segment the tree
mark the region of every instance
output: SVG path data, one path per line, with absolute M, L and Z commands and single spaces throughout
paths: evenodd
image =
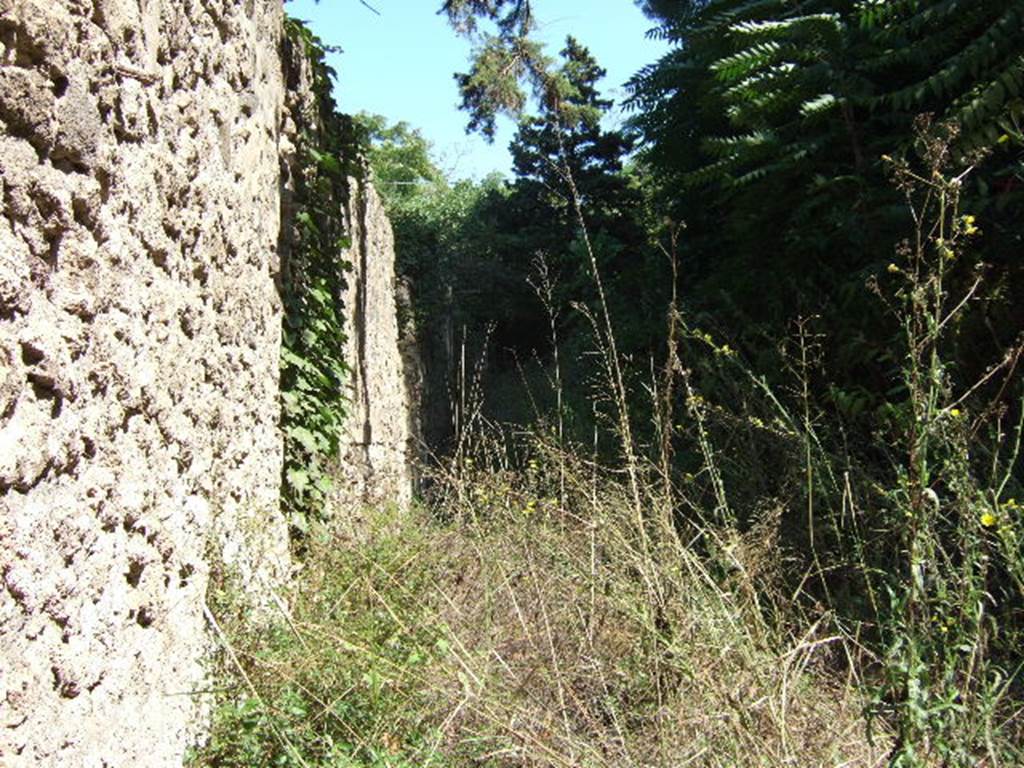
M 540 107 L 539 115 L 522 118 L 511 148 L 516 176 L 504 217 L 506 229 L 518 233 L 506 257 L 525 276 L 538 253 L 544 256 L 553 268 L 558 287 L 555 298 L 564 307 L 575 300 L 595 309 L 595 286 L 588 255 L 584 251 L 580 221 L 573 198 L 576 194 L 602 276 L 608 282 L 609 294 L 633 310 L 616 314 L 624 333 L 638 329 L 637 316 L 651 317 L 647 312 L 635 312 L 657 293 L 645 280 L 646 235 L 636 215 L 640 208 L 640 197 L 623 172 L 623 163 L 634 144 L 621 130 L 604 130 L 602 123 L 613 103 L 601 97 L 597 84 L 606 74 L 585 47 L 570 36 L 560 54 L 562 65 L 549 74 L 552 92 L 558 94 L 555 102 Z M 660 306 L 654 316 L 661 316 Z
M 444 183 L 443 174 L 431 158 L 431 143 L 423 137 L 422 133 L 403 120 L 390 126 L 384 116 L 362 112 L 354 117 L 354 121 L 367 147 L 367 156 L 374 174 L 374 182 L 380 192 L 389 200 L 411 197 L 418 186 Z
M 932 112 L 938 122 L 953 121 L 959 126 L 962 150 L 992 145 L 1006 132 L 1019 131 L 1024 83 L 1024 3 L 1020 0 L 899 0 L 895 2 L 857 2 L 853 0 L 719 0 L 691 2 L 639 2 L 659 26 L 656 33 L 676 45 L 662 60 L 640 72 L 633 81 L 633 105 L 642 111 L 637 120 L 663 163 L 671 164 L 680 152 L 680 142 L 695 139 L 703 158 L 688 168 L 691 183 L 714 182 L 731 186 L 753 183 L 816 154 L 834 151 L 840 141 L 847 141 L 859 169 L 866 160 L 857 130 L 883 109 L 889 113 L 871 131 L 911 139 L 910 122 L 919 112 Z M 828 133 L 835 119 L 846 132 L 830 140 Z
M 907 230 L 906 207 L 888 179 L 882 156 L 915 153 L 914 118 L 921 112 L 933 112 L 936 124 L 950 121 L 958 126 L 961 167 L 980 146 L 995 150 L 978 179 L 1007 174 L 1004 142 L 1019 132 L 1022 49 L 1021 1 L 910 0 L 884 3 L 847 0 L 716 0 L 677 2 L 650 0 L 639 4 L 658 24 L 656 33 L 674 44 L 671 51 L 632 80 L 633 125 L 642 135 L 643 160 L 658 177 L 663 208 L 689 223 L 686 263 L 690 285 L 699 285 L 697 303 L 757 339 L 767 328 L 776 335 L 795 315 L 822 315 L 834 333 L 851 374 L 884 352 L 889 332 L 877 325 L 863 281 L 887 259 L 893 244 Z M 964 201 L 976 211 L 991 206 L 984 196 Z
M 564 63 L 558 72 L 560 97 L 557 107 L 543 107 L 539 115 L 522 119 L 510 147 L 516 179 L 514 187 L 518 198 L 536 208 L 535 229 L 549 230 L 547 242 L 564 244 L 575 237 L 578 226 L 572 204 L 570 179 L 586 206 L 590 223 L 600 229 L 613 228 L 632 199 L 620 174 L 624 158 L 633 146 L 631 140 L 619 131 L 604 131 L 600 123 L 612 105 L 612 101 L 601 98 L 596 85 L 605 74 L 588 51 L 570 36 L 561 54 Z

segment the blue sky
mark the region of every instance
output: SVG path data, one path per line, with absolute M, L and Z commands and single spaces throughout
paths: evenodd
M 515 131 L 511 121 L 502 120 L 494 145 L 488 145 L 481 137 L 465 135 L 466 115 L 458 110 L 459 97 L 452 73 L 466 70 L 470 44 L 457 37 L 437 11 L 442 0 L 366 0 L 381 13 L 376 15 L 357 0 L 296 0 L 286 3 L 286 13 L 310 23 L 314 32 L 329 44 L 341 46 L 345 52 L 329 56 L 329 62 L 339 73 L 335 96 L 344 112 L 368 111 L 381 114 L 393 121 L 404 120 L 416 127 L 433 143 L 437 161 L 453 177 L 481 177 L 494 170 L 509 172 L 511 162 L 506 148 Z M 540 37 L 548 44 L 549 54 L 556 54 L 569 33 L 587 45 L 608 74 L 601 87 L 609 98 L 623 97 L 622 84 L 643 66 L 657 59 L 665 49 L 661 43 L 644 38 L 650 23 L 630 0 L 534 0 L 535 13 L 540 23 Z

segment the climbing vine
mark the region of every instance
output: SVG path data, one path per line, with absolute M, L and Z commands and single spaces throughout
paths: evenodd
M 284 437 L 283 504 L 295 535 L 303 535 L 311 519 L 323 517 L 331 483 L 328 463 L 339 454 L 346 415 L 346 389 L 350 372 L 344 358 L 345 341 L 343 295 L 351 265 L 345 255 L 351 244 L 343 212 L 351 177 L 361 178 L 364 152 L 358 130 L 349 117 L 338 112 L 330 90 L 336 73 L 324 61 L 330 49 L 301 22 L 288 17 L 285 27 L 292 62 L 305 61 L 312 76 L 313 103 L 303 105 L 296 119 L 305 128 L 299 136 L 293 178 L 292 248 L 282 263 L 284 312 L 281 361 L 282 425 Z

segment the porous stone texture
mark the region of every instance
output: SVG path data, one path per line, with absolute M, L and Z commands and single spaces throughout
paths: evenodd
M 353 246 L 346 256 L 354 266 L 345 295 L 347 339 L 345 359 L 353 370 L 346 431 L 347 437 L 336 471 L 335 508 L 357 511 L 365 506 L 391 502 L 405 507 L 411 501 L 418 443 L 415 396 L 416 364 L 407 339 L 412 335 L 411 328 L 400 334 L 397 306 L 398 297 L 392 229 L 379 196 L 371 184 L 351 180 L 352 194 L 345 211 Z
M 211 563 L 226 562 L 256 591 L 288 575 L 287 530 L 278 510 L 281 458 L 278 395 L 281 307 L 275 284 L 280 214 L 278 142 L 284 91 L 280 55 L 282 9 L 279 0 L 0 0 L 0 502 L 0 766 L 180 766 L 206 698 L 199 696 L 210 639 L 204 628 L 203 603 Z

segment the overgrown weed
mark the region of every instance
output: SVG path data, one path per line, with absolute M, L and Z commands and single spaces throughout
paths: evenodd
M 956 208 L 957 179 L 946 177 L 941 138 L 925 145 L 923 174 L 904 163 L 896 171 L 919 227 L 887 273 L 899 286 L 874 285 L 904 329 L 894 354 L 893 386 L 868 443 L 856 443 L 841 418 L 848 405 L 814 398 L 820 343 L 809 320 L 800 323 L 783 357 L 791 362 L 792 388 L 780 392 L 752 373 L 735 351 L 690 324 L 676 301 L 670 309 L 667 362 L 649 383 L 650 428 L 639 429 L 606 305 L 587 310 L 605 375 L 605 418 L 621 449 L 610 463 L 605 452 L 569 443 L 560 411 L 531 430 L 516 432 L 485 422 L 473 394 L 460 403 L 460 430 L 453 455 L 435 468 L 432 508 L 380 516 L 355 540 L 323 527 L 310 536 L 304 574 L 277 627 L 262 634 L 239 626 L 223 634 L 248 686 L 225 704 L 199 764 L 214 766 L 704 766 L 1006 766 L 1020 763 L 1021 535 L 1018 468 L 1023 418 L 1009 398 L 1020 349 L 1010 350 L 980 382 L 959 382 L 947 352 L 951 334 L 979 284 L 968 280 L 963 294 L 946 277 L 963 256 L 974 220 Z
M 358 541 L 322 530 L 311 536 L 302 579 L 275 626 L 259 631 L 239 622 L 225 628 L 225 637 L 253 688 L 240 688 L 222 704 L 211 740 L 193 762 L 210 766 L 780 766 L 874 765 L 884 750 L 863 743 L 862 699 L 853 680 L 834 677 L 828 658 L 850 652 L 822 619 L 795 635 L 780 633 L 759 611 L 777 520 L 769 513 L 755 535 L 734 537 L 736 570 L 723 585 L 698 556 L 673 540 L 650 540 L 647 552 L 638 547 L 631 493 L 620 477 L 577 456 L 558 454 L 556 434 L 519 435 L 523 471 L 511 471 L 505 449 L 481 437 L 460 460 L 444 468 L 448 518 L 442 522 L 429 510 L 377 515 Z

